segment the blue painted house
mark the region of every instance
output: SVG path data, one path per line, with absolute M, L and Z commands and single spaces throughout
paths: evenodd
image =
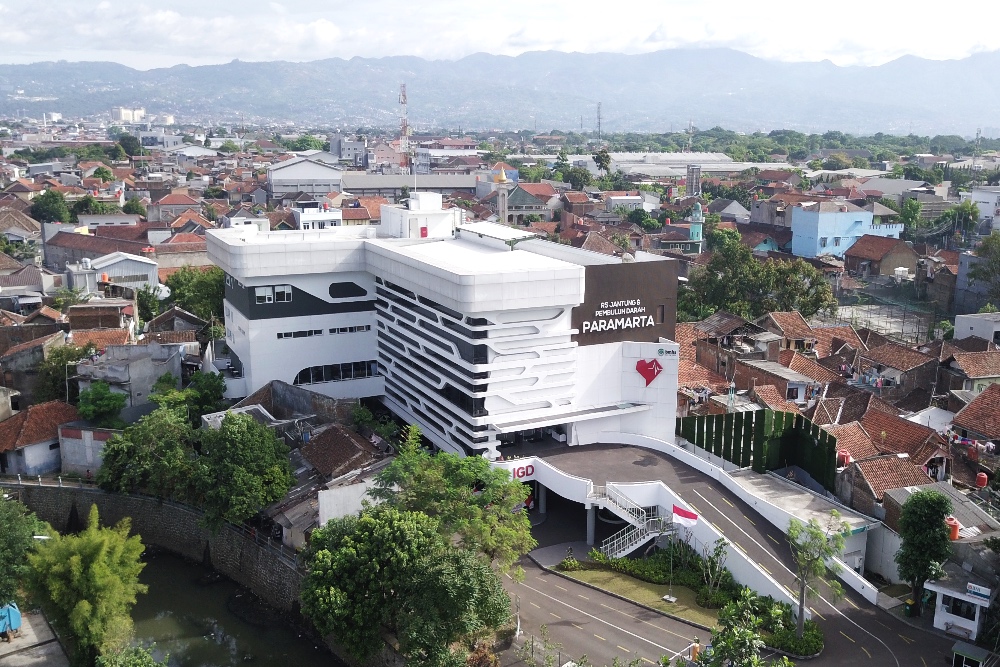
M 904 224 L 889 222 L 891 216 L 872 205 L 863 208 L 844 200 L 829 201 L 807 202 L 794 205 L 791 209 L 792 253 L 797 256 L 810 258 L 826 254 L 842 258 L 845 251 L 864 235 L 870 235 L 888 238 L 900 238 Z

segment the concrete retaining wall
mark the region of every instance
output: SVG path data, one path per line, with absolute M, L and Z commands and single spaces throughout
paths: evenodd
M 270 605 L 285 611 L 292 611 L 298 604 L 302 573 L 280 558 L 277 552 L 234 529 L 225 526 L 216 536 L 198 524 L 202 515 L 195 510 L 171 503 L 163 503 L 151 498 L 106 493 L 92 489 L 45 486 L 25 486 L 19 488 L 22 501 L 42 519 L 61 532 L 66 530 L 74 506 L 81 522 L 85 521 L 93 504 L 97 504 L 102 525 L 113 525 L 125 518 L 131 518 L 132 533 L 141 535 L 144 544 L 157 546 L 193 560 L 202 561 L 207 558 L 212 567 L 229 578 L 250 589 Z

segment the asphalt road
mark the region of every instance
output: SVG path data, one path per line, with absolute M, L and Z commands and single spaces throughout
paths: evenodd
M 611 665 L 616 657 L 627 663 L 637 659 L 650 664 L 658 662 L 662 655 L 675 656 L 688 648 L 697 635 L 705 642 L 706 633 L 691 626 L 594 590 L 544 570 L 528 559 L 522 560 L 526 578 L 520 584 L 506 577 L 505 586 L 519 605 L 523 635 L 516 643 L 528 643 L 534 636 L 536 648 L 540 647 L 539 627 L 545 625 L 549 634 L 549 641 L 559 647 L 552 649 L 559 666 L 570 660 L 575 661 L 585 654 L 595 666 Z M 515 660 L 505 661 L 504 665 L 515 664 Z
M 714 480 L 666 455 L 635 447 L 607 446 L 591 446 L 580 452 L 569 451 L 545 457 L 548 461 L 567 472 L 592 479 L 595 483 L 661 480 L 681 496 L 703 519 L 712 523 L 722 534 L 762 567 L 777 581 L 791 591 L 796 591 L 793 559 L 784 534 Z M 835 602 L 831 589 L 823 582 L 818 588 L 819 597 L 807 601 L 815 619 L 825 631 L 826 647 L 822 655 L 808 663 L 816 666 L 871 665 L 881 667 L 942 667 L 950 663 L 952 640 L 919 630 L 869 603 L 849 589 L 841 600 Z M 678 634 L 690 638 L 695 633 L 677 630 Z M 673 648 L 678 644 L 656 642 Z M 543 606 L 542 612 L 558 611 Z

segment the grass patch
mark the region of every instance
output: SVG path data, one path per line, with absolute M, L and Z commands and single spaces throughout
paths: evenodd
M 580 570 L 563 573 L 568 576 L 642 604 L 709 627 L 716 626 L 718 619 L 718 610 L 703 609 L 695 601 L 696 593 L 686 587 L 674 586 L 673 593 L 678 602 L 671 604 L 664 602 L 661 598 L 669 592 L 669 586 L 648 583 L 620 573 L 606 570 Z
M 899 598 L 908 595 L 913 591 L 910 586 L 906 584 L 892 584 L 878 590 L 880 592 L 890 597 Z

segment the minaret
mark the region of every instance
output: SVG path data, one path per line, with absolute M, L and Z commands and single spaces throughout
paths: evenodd
M 700 202 L 695 202 L 691 215 L 686 220 L 689 224 L 689 240 L 694 241 L 701 241 L 703 232 L 704 216 Z
M 508 180 L 505 171 L 502 166 L 500 172 L 496 179 L 497 187 L 498 209 L 498 215 L 500 224 L 508 224 L 508 197 L 511 184 Z

